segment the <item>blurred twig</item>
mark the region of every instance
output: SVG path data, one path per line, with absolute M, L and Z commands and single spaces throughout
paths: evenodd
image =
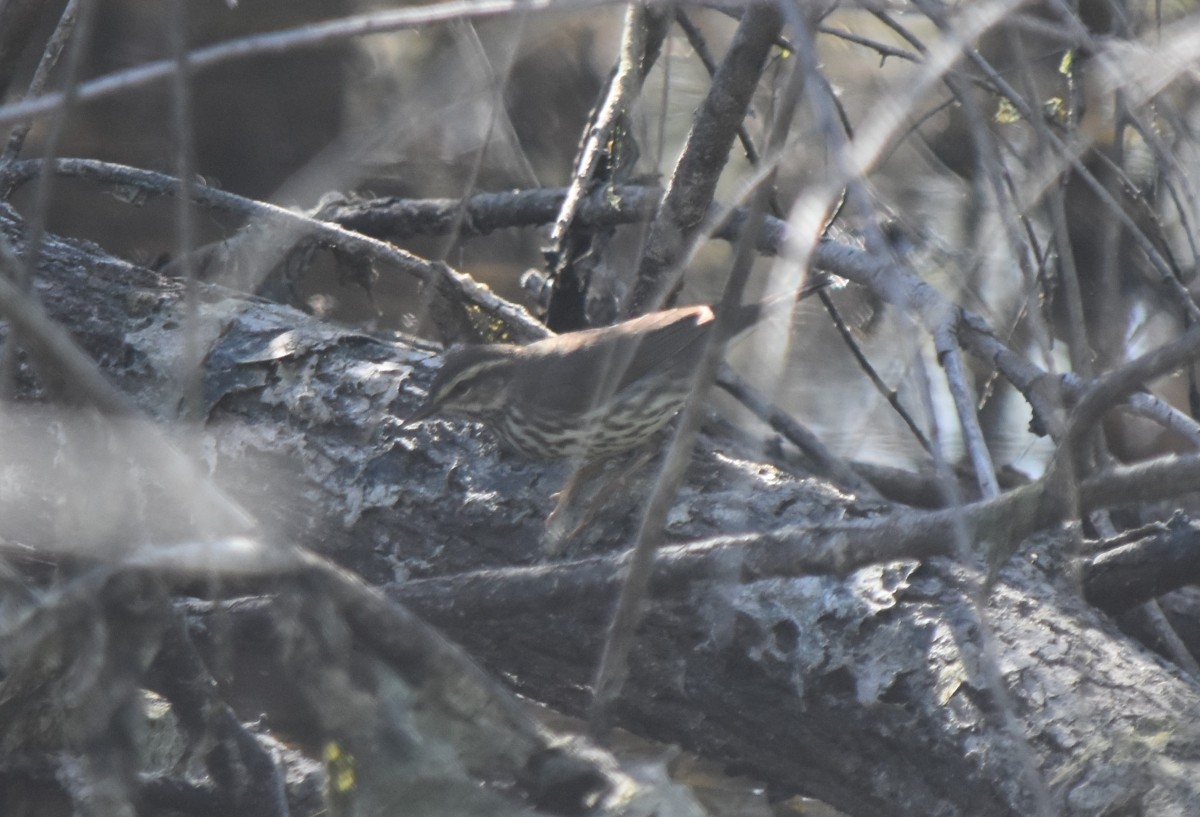
M 241 38 L 194 50 L 187 55 L 194 70 L 198 72 L 224 63 L 258 55 L 288 53 L 302 49 L 320 47 L 334 42 L 388 32 L 415 28 L 462 19 L 494 17 L 520 10 L 587 8 L 609 0 L 450 0 L 441 3 L 346 16 L 324 23 L 313 23 L 292 29 Z M 177 69 L 176 59 L 172 58 L 147 63 L 137 67 L 102 76 L 79 84 L 76 92 L 81 103 L 91 101 L 169 78 Z M 37 118 L 55 110 L 63 104 L 63 93 L 54 93 L 0 107 L 0 125 Z
M 34 98 L 42 94 L 47 82 L 71 36 L 77 20 L 80 3 L 86 0 L 70 0 L 62 12 L 57 26 L 48 41 L 38 65 L 24 95 L 25 99 Z M 0 169 L 19 155 L 30 130 L 32 122 L 22 122 L 12 129 L 8 141 L 0 158 Z M 71 76 L 72 83 L 77 78 Z M 4 175 L 0 171 L 0 180 Z
M 73 0 L 65 8 L 35 73 L 33 83 L 44 83 L 57 60 L 58 49 L 69 46 L 62 79 L 66 88 L 61 106 L 56 110 L 42 144 L 43 165 L 36 178 L 33 205 L 22 263 L 9 271 L 18 288 L 29 289 L 35 276 L 44 237 L 55 180 L 53 173 L 46 168 L 56 158 L 66 131 L 66 125 L 78 102 L 77 89 L 81 67 L 90 43 L 97 0 L 83 0 L 81 10 Z M 21 332 L 10 332 L 0 356 L 0 395 L 9 400 L 15 391 L 17 353 L 22 341 Z M 0 194 L 6 199 L 11 195 L 13 181 L 8 171 L 20 150 L 28 130 L 19 125 L 14 131 L 6 148 L 4 160 L 0 161 Z M 77 14 L 80 25 L 76 28 Z
M 595 678 L 593 702 L 589 711 L 589 733 L 598 739 L 606 737 L 612 725 L 613 709 L 628 672 L 628 661 L 649 584 L 655 553 L 662 541 L 666 519 L 683 478 L 703 416 L 703 400 L 712 385 L 732 331 L 732 316 L 740 301 L 755 256 L 754 239 L 763 218 L 771 180 L 769 175 L 751 204 L 746 233 L 738 243 L 731 272 L 716 312 L 715 324 L 692 382 L 692 393 L 679 418 L 674 435 L 645 508 Z M 709 182 L 715 186 L 716 175 L 698 180 L 691 176 L 699 169 L 687 167 L 722 141 L 727 155 L 739 122 L 746 113 L 754 83 L 742 85 L 762 73 L 768 52 L 783 26 L 782 16 L 771 3 L 747 7 L 721 70 L 715 76 L 705 103 L 710 115 L 724 120 L 701 146 L 690 141 L 677 166 L 672 188 L 665 196 L 659 217 L 669 238 L 652 233 L 637 284 L 643 287 L 641 300 L 635 291 L 632 302 L 635 310 L 651 305 L 645 299 L 666 293 L 658 274 L 677 261 L 683 238 L 673 220 L 689 210 L 671 196 L 703 195 Z M 783 141 L 790 126 L 804 79 L 797 68 L 789 75 L 769 138 L 772 145 Z M 693 135 L 697 135 L 703 115 L 699 113 Z M 702 207 L 711 199 L 712 187 L 708 187 Z
M 106 414 L 121 417 L 133 417 L 141 414 L 140 409 L 124 394 L 109 382 L 94 363 L 74 342 L 66 331 L 49 317 L 36 297 L 16 284 L 10 277 L 13 265 L 20 263 L 8 242 L 0 234 L 0 272 L 7 268 L 9 275 L 0 274 L 0 314 L 14 331 L 19 331 L 41 372 L 53 372 L 54 381 L 71 394 Z M 186 458 L 175 447 L 164 435 L 152 435 L 169 467 L 163 469 L 164 476 L 188 485 L 186 490 L 181 487 L 179 496 L 196 496 L 205 502 L 204 510 L 214 524 L 226 532 L 243 532 L 254 528 L 253 517 L 223 493 Z

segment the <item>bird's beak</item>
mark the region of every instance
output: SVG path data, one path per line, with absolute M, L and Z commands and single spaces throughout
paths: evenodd
M 401 421 L 400 426 L 401 429 L 407 428 L 426 419 L 435 413 L 437 406 L 427 399 L 413 414 Z

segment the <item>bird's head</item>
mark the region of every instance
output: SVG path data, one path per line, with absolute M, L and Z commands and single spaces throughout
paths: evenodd
M 403 422 L 407 426 L 437 414 L 448 414 L 481 421 L 500 413 L 508 400 L 508 392 L 512 385 L 512 371 L 519 347 L 502 344 L 456 347 L 445 353 L 442 367 L 435 376 L 425 400 L 415 413 Z

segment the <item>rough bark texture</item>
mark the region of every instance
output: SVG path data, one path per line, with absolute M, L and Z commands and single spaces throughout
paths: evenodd
M 981 607 L 978 575 L 945 559 L 869 567 L 846 577 L 781 576 L 741 581 L 735 550 L 708 575 L 658 583 L 620 710 L 626 727 L 725 761 L 731 769 L 768 783 L 773 793 L 810 792 L 853 814 L 1020 815 L 1036 813 L 1039 780 L 1056 815 L 1193 814 L 1200 796 L 1198 688 L 1082 601 L 1063 538 L 1045 535 L 1028 544 Z M 576 712 L 583 707 L 611 602 L 611 585 L 586 583 L 570 594 L 552 592 L 560 573 L 552 563 L 520 576 L 533 594 L 520 605 L 505 598 L 506 568 L 540 563 L 542 525 L 567 469 L 500 458 L 486 432 L 464 424 L 433 422 L 401 429 L 435 363 L 430 348 L 367 337 L 257 299 L 211 288 L 201 298 L 205 418 L 188 441 L 220 484 L 259 520 L 264 539 L 301 544 L 337 560 L 406 601 L 526 694 Z M 37 287 L 49 311 L 149 414 L 166 421 L 175 411 L 184 310 L 181 285 L 105 256 L 90 245 L 50 240 Z M 793 523 L 881 513 L 823 484 L 720 453 L 712 441 L 698 456 L 670 523 L 670 537 L 679 541 Z M 642 489 L 631 483 L 586 530 L 572 553 L 600 558 L 628 546 Z M 125 521 L 144 516 L 160 477 L 112 494 L 105 503 L 127 502 Z M 186 514 L 153 504 L 156 539 L 193 537 Z M 50 541 L 61 519 L 52 508 L 23 518 L 22 541 Z M 37 502 L 41 484 L 7 490 L 6 508 Z M 0 207 L 0 227 L 15 236 L 12 212 Z M 472 602 L 461 608 L 446 599 L 457 586 Z

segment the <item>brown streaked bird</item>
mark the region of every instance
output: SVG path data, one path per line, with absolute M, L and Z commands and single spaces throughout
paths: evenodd
M 421 407 L 403 423 L 409 425 L 441 412 L 486 424 L 507 447 L 533 459 L 573 458 L 592 461 L 636 447 L 668 423 L 685 406 L 694 372 L 716 319 L 712 306 L 698 305 L 655 312 L 606 327 L 566 333 L 521 346 L 504 344 L 458 347 L 448 351 Z M 733 322 L 735 335 L 755 325 L 770 307 L 790 302 L 791 294 L 737 307 Z M 794 298 L 798 300 L 829 284 L 825 276 L 813 278 Z

